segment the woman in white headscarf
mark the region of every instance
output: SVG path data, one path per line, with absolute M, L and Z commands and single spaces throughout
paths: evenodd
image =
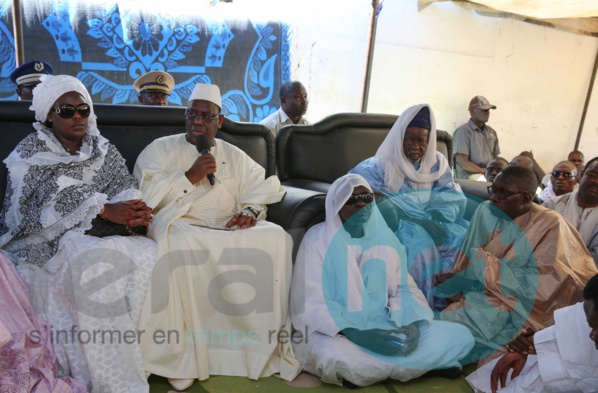
M 58 376 L 71 376 L 86 384 L 92 392 L 148 392 L 149 388 L 142 365 L 137 336 L 137 327 L 140 311 L 157 253 L 156 243 L 143 236 L 118 236 L 98 237 L 86 235 L 91 228 L 105 223 L 128 233 L 131 227 L 149 225 L 152 210 L 143 203 L 135 180 L 127 170 L 124 160 L 115 147 L 99 134 L 90 94 L 82 83 L 73 77 L 65 75 L 47 75 L 34 90 L 32 106 L 37 122 L 33 124 L 36 131 L 22 140 L 4 162 L 8 169 L 8 183 L 4 206 L 0 212 L 0 247 L 7 251 L 28 288 L 33 306 L 48 322 L 56 354 Z
M 459 360 L 467 355 L 473 346 L 473 337 L 463 325 L 433 320 L 433 314 L 424 297 L 407 271 L 404 247 L 385 223 L 377 207 L 369 184 L 360 175 L 348 174 L 333 183 L 326 197 L 326 221 L 311 228 L 306 234 L 298 251 L 291 288 L 291 312 L 293 325 L 297 331 L 292 340 L 296 356 L 305 370 L 320 377 L 324 382 L 338 384 L 345 382 L 360 386 L 366 386 L 388 378 L 404 381 L 421 376 L 429 370 L 456 367 Z
M 419 104 L 408 108 L 399 117 L 374 156 L 360 163 L 349 172 L 362 175 L 370 184 L 377 195 L 385 197 L 385 202 L 381 206 L 384 215 L 399 239 L 407 248 L 409 271 L 433 308 L 442 309 L 445 305 L 443 300 L 435 301 L 433 290 L 435 284 L 434 275 L 449 272 L 467 229 L 469 223 L 462 218 L 466 203 L 466 199 L 459 185 L 455 183 L 447 160 L 442 153 L 436 151 L 436 131 L 435 118 L 428 104 Z

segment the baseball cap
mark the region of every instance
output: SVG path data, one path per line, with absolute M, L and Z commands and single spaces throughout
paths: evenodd
M 497 109 L 496 105 L 490 104 L 488 100 L 485 97 L 481 96 L 476 96 L 471 99 L 471 100 L 469 104 L 469 109 L 476 108 L 474 107 L 479 107 L 484 110 L 491 109 Z

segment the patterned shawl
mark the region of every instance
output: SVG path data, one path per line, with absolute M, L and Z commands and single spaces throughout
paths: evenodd
M 8 169 L 7 188 L 4 205 L 0 213 L 0 247 L 16 256 L 17 261 L 42 266 L 57 253 L 60 240 L 67 231 L 74 231 L 82 234 L 91 227 L 91 221 L 100 213 L 105 203 L 140 198 L 141 194 L 137 189 L 137 183 L 127 170 L 124 159 L 112 144 L 98 133 L 91 99 L 85 87 L 75 78 L 67 76 L 49 76 L 35 90 L 32 110 L 36 110 L 36 119 L 43 121 L 42 111 L 48 111 L 52 104 L 64 93 L 74 91 L 80 93 L 91 107 L 90 121 L 79 154 L 71 155 L 64 149 L 51 130 L 40 123 L 33 124 L 36 131 L 22 140 L 4 162 Z M 58 84 L 61 88 L 48 88 Z

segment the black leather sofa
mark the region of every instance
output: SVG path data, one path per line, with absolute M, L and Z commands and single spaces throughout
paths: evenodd
M 137 157 L 144 148 L 156 138 L 184 132 L 184 107 L 169 107 L 126 105 L 94 104 L 94 109 L 98 119 L 98 127 L 101 133 L 115 145 L 126 160 L 128 168 L 132 171 Z M 280 225 L 291 234 L 295 243 L 295 252 L 307 228 L 316 223 L 324 220 L 324 194 L 305 190 L 291 190 L 281 203 L 269 206 L 268 220 Z M 275 140 L 268 128 L 259 124 L 235 122 L 225 118 L 221 129 L 216 136 L 233 144 L 243 150 L 266 169 L 266 177 L 276 174 L 275 153 Z M 29 110 L 30 101 L 2 101 L 0 105 L 0 160 L 4 160 L 15 147 L 25 136 L 34 131 L 32 124 L 35 120 L 33 112 Z M 6 188 L 6 166 L 0 163 L 0 206 L 3 202 Z
M 137 157 L 144 148 L 155 139 L 164 136 L 185 132 L 184 113 L 185 107 L 170 107 L 125 105 L 94 104 L 94 109 L 98 119 L 98 127 L 101 134 L 112 142 L 118 149 L 126 160 L 128 168 L 132 171 Z M 221 129 L 216 136 L 235 145 L 247 153 L 257 162 L 266 169 L 266 177 L 275 174 L 275 149 L 274 138 L 267 128 L 259 124 L 235 122 L 225 118 Z M 0 159 L 4 160 L 17 144 L 21 140 L 30 133 L 35 131 L 32 124 L 35 120 L 33 112 L 28 109 L 30 105 L 30 101 L 5 101 L 0 103 Z M 6 168 L 3 163 L 0 167 L 0 202 L 3 202 L 6 185 Z
M 330 116 L 310 126 L 288 126 L 281 129 L 275 141 L 270 131 L 262 125 L 251 123 L 240 123 L 226 119 L 216 136 L 239 147 L 265 168 L 267 177 L 277 172 L 288 193 L 281 202 L 269 206 L 267 219 L 281 226 L 292 236 L 294 243 L 294 256 L 305 233 L 311 226 L 325 219 L 325 194 L 333 181 L 344 174 L 362 160 L 373 155 L 398 117 L 394 115 L 349 113 L 343 113 Z M 126 160 L 131 172 L 139 154 L 150 142 L 159 137 L 184 132 L 184 108 L 128 105 L 95 104 L 94 108 L 97 116 L 100 132 L 116 146 Z M 4 159 L 24 137 L 33 131 L 34 113 L 29 110 L 30 102 L 24 101 L 0 101 L 0 159 Z M 437 148 L 448 157 L 452 157 L 452 137 L 444 131 L 438 131 Z M 487 199 L 484 183 L 469 182 L 471 190 L 464 186 L 465 193 Z M 6 167 L 0 164 L 0 203 L 3 203 L 6 185 Z M 471 215 L 479 201 L 471 198 L 466 217 Z
M 373 156 L 399 116 L 386 114 L 338 113 L 327 117 L 318 122 L 308 126 L 290 125 L 280 129 L 276 138 L 276 158 L 278 175 L 283 185 L 317 191 L 325 193 L 335 179 L 345 174 L 363 160 Z M 489 198 L 486 189 L 487 183 L 457 179 L 468 199 L 465 218 L 469 219 L 480 202 Z M 437 130 L 437 150 L 444 154 L 452 165 L 453 137 L 445 131 Z
M 344 174 L 365 159 L 373 156 L 397 119 L 397 115 L 361 113 L 339 113 L 327 117 L 318 122 L 308 126 L 292 125 L 286 126 L 280 129 L 276 138 L 276 155 L 278 175 L 283 185 L 327 192 L 332 182 Z M 447 158 L 452 156 L 452 136 L 445 131 L 437 130 L 437 150 L 443 153 Z

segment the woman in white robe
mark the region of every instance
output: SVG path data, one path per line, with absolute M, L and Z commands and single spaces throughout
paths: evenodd
M 418 377 L 430 370 L 457 367 L 459 359 L 465 357 L 473 346 L 473 338 L 468 329 L 460 325 L 433 320 L 433 314 L 424 296 L 408 273 L 404 247 L 388 227 L 374 203 L 364 206 L 348 220 L 341 221 L 341 211 L 358 186 L 372 192 L 366 180 L 358 175 L 346 175 L 333 183 L 326 197 L 326 221 L 311 228 L 303 239 L 296 261 L 291 290 L 291 313 L 294 326 L 303 338 L 293 340 L 295 355 L 305 370 L 320 377 L 324 382 L 340 384 L 345 380 L 362 387 L 389 378 L 405 381 Z M 351 329 L 378 336 L 393 343 L 379 342 L 376 350 L 367 349 L 354 343 Z M 406 344 L 409 339 L 410 330 L 416 343 Z M 352 235 L 348 227 L 357 228 L 358 235 Z
M 68 75 L 47 75 L 35 89 L 32 105 L 37 122 L 33 124 L 36 131 L 22 140 L 4 162 L 8 169 L 8 184 L 4 206 L 0 214 L 0 246 L 9 253 L 28 289 L 33 306 L 48 322 L 56 356 L 58 377 L 71 376 L 87 385 L 92 392 L 149 392 L 149 387 L 142 364 L 137 329 L 141 309 L 157 253 L 156 243 L 144 236 L 118 236 L 98 237 L 85 235 L 98 222 L 110 221 L 118 227 L 148 225 L 151 219 L 150 208 L 143 202 L 135 180 L 127 170 L 124 160 L 115 147 L 99 134 L 90 94 L 81 82 Z

